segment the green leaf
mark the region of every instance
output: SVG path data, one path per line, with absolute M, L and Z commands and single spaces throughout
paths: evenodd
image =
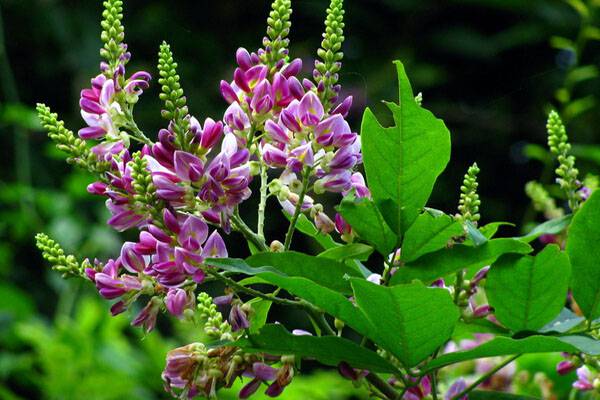
M 311 256 L 297 252 L 289 251 L 278 253 L 261 253 L 250 256 L 246 261 L 249 266 L 256 268 L 270 266 L 282 273 L 289 276 L 295 276 L 307 278 L 320 285 L 343 293 L 350 293 L 350 284 L 347 277 L 358 277 L 362 276 L 359 271 L 339 262 L 330 259 Z
M 527 244 L 520 241 L 508 238 L 491 239 L 480 246 L 475 247 L 462 244 L 427 254 L 412 262 L 398 269 L 392 277 L 390 282 L 392 285 L 402 283 L 410 282 L 417 279 L 427 284 L 437 279 L 462 269 L 475 268 L 480 268 L 484 266 L 489 265 L 503 254 L 512 253 L 525 254 L 531 252 L 532 248 Z
M 318 257 L 326 258 L 335 260 L 356 259 L 362 261 L 366 261 L 372 253 L 373 249 L 371 246 L 359 243 L 351 243 L 326 250 L 318 255 Z
M 490 304 L 494 308 L 496 318 L 505 326 L 516 332 L 527 330 L 534 331 L 540 329 L 555 318 L 563 308 L 566 300 L 570 276 L 570 267 L 567 255 L 556 245 L 548 245 L 537 256 L 517 255 L 511 255 L 503 256 L 494 263 L 488 273 L 485 286 L 486 294 Z
M 257 276 L 266 281 L 280 287 L 290 293 L 303 299 L 342 321 L 361 334 L 370 337 L 377 330 L 348 298 L 339 292 L 319 285 L 313 281 L 304 277 L 297 276 L 295 277 L 289 276 L 269 266 L 265 267 L 251 267 L 243 259 L 223 258 L 221 259 L 210 259 L 206 261 L 208 265 L 215 266 L 225 271 L 240 273 L 253 276 Z
M 553 320 L 540 329 L 539 332 L 543 333 L 554 332 L 561 333 L 565 333 L 574 328 L 583 322 L 585 318 L 578 316 L 570 310 L 566 308 L 563 308 L 558 316 Z
M 526 242 L 530 242 L 545 234 L 557 234 L 561 232 L 567 228 L 572 219 L 572 215 L 568 214 L 559 218 L 552 219 L 545 222 L 537 226 L 524 236 L 514 238 Z
M 341 244 L 332 239 L 331 235 L 325 234 L 318 230 L 310 220 L 304 214 L 300 214 L 296 223 L 296 229 L 305 235 L 310 237 L 317 241 L 324 249 L 328 249 L 336 247 L 341 245 Z M 283 213 L 288 220 L 290 220 L 291 216 L 283 210 Z
M 539 400 L 541 399 L 529 396 L 512 394 L 508 393 L 488 391 L 471 391 L 468 396 L 469 400 Z
M 398 238 L 388 225 L 372 200 L 365 198 L 353 198 L 353 196 L 346 196 L 337 208 L 340 213 L 361 239 L 374 246 L 380 254 L 386 256 L 393 251 L 397 244 Z
M 585 316 L 591 320 L 600 317 L 600 268 L 598 268 L 598 260 L 600 260 L 600 223 L 600 191 L 595 191 L 589 199 L 585 201 L 580 209 L 574 217 L 569 228 L 566 249 L 570 259 L 572 268 L 572 288 L 573 296 Z
M 460 222 L 445 214 L 436 217 L 428 213 L 423 213 L 417 217 L 415 221 L 406 232 L 402 245 L 401 260 L 405 262 L 413 261 L 423 255 L 446 247 L 453 237 L 461 236 L 464 234 L 464 230 Z
M 233 343 L 233 345 L 241 347 L 247 351 L 260 352 L 280 355 L 293 354 L 302 358 L 314 358 L 326 365 L 336 366 L 343 361 L 356 368 L 365 369 L 375 372 L 392 373 L 398 371 L 395 367 L 376 353 L 347 339 L 333 336 L 326 336 L 318 337 L 305 335 L 297 336 L 290 333 L 281 325 L 275 324 L 264 325 L 258 334 L 253 334 L 248 338 L 243 338 Z
M 266 323 L 268 315 L 272 302 L 268 300 L 257 298 L 255 298 L 248 302 L 251 306 L 253 311 L 250 318 L 250 333 L 257 333 Z
M 450 134 L 443 121 L 437 118 L 429 111 L 417 104 L 403 65 L 400 61 L 396 61 L 400 93 L 399 104 L 386 103 L 393 115 L 395 126 L 384 128 L 368 107 L 364 112 L 361 129 L 362 145 L 365 169 L 369 186 L 374 200 L 390 227 L 401 237 L 415 220 L 421 210 L 426 204 L 437 178 L 445 168 L 450 158 Z
M 407 367 L 412 367 L 426 358 L 449 339 L 459 318 L 459 311 L 454 304 L 448 291 L 440 288 L 429 288 L 419 284 L 399 285 L 391 288 L 382 286 L 363 280 L 353 279 L 352 284 L 357 305 L 372 325 L 378 328 L 371 337 L 378 345 L 392 353 Z
M 500 356 L 533 353 L 541 353 L 564 352 L 572 353 L 583 352 L 592 355 L 596 355 L 600 354 L 600 342 L 589 337 L 576 335 L 558 337 L 536 335 L 521 339 L 517 339 L 501 336 L 495 338 L 470 350 L 455 352 L 444 354 L 427 364 L 423 371 L 424 373 L 441 367 L 460 362 L 482 358 Z

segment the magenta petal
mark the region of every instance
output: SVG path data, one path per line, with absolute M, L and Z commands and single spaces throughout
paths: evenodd
M 270 381 L 275 379 L 277 375 L 278 370 L 264 363 L 256 362 L 252 364 L 252 369 L 255 377 L 263 381 Z
M 176 173 L 179 178 L 185 181 L 194 181 L 198 179 L 202 175 L 203 171 L 203 164 L 201 160 L 193 154 L 183 151 L 175 151 L 174 156 L 174 164 Z M 191 178 L 197 178 L 192 180 Z
M 248 398 L 257 391 L 260 386 L 262 382 L 258 379 L 253 379 L 240 390 L 239 395 L 238 395 L 240 399 L 246 399 Z
M 120 256 L 123 267 L 127 270 L 132 273 L 137 273 L 143 271 L 146 266 L 146 263 L 142 255 L 136 251 L 136 244 L 132 242 L 125 242 L 122 247 Z
M 206 241 L 202 253 L 202 258 L 227 258 L 228 254 L 225 244 L 222 238 L 217 231 L 214 231 Z
M 96 126 L 94 127 L 89 127 L 83 128 L 78 131 L 78 135 L 83 139 L 86 140 L 94 139 L 98 139 L 102 137 L 106 134 L 106 132 L 103 127 Z

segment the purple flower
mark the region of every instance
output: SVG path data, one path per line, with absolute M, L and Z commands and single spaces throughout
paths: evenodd
M 462 398 L 455 399 L 456 396 L 463 392 L 466 388 L 466 383 L 464 379 L 460 378 L 461 379 L 456 380 L 450 387 L 444 397 L 444 400 L 468 400 L 468 396 L 467 395 L 460 397 Z
M 121 262 L 124 268 L 128 271 L 134 274 L 143 271 L 146 267 L 146 261 L 142 255 L 136 250 L 136 243 L 130 242 L 125 242 L 122 247 L 120 257 Z
M 329 234 L 335 229 L 335 225 L 333 221 L 323 212 L 317 212 L 313 218 L 315 226 L 318 230 L 324 234 Z
M 165 305 L 168 311 L 173 315 L 178 316 L 182 316 L 183 312 L 190 305 L 190 300 L 186 291 L 182 289 L 178 288 L 173 288 L 168 291 L 165 301 Z
M 250 325 L 246 314 L 238 304 L 232 306 L 229 316 L 228 320 L 231 326 L 233 332 L 249 328 Z
M 556 370 L 559 375 L 566 375 L 577 369 L 577 367 L 573 362 L 566 360 L 562 360 L 564 361 L 559 362 L 556 367 Z
M 313 126 L 317 125 L 321 120 L 324 114 L 324 110 L 320 100 L 314 92 L 310 91 L 304 95 L 299 104 L 298 109 L 298 117 L 304 125 Z
M 572 384 L 574 388 L 580 391 L 586 391 L 593 390 L 594 388 L 592 383 L 593 379 L 592 374 L 588 367 L 584 365 L 584 366 L 577 368 L 577 375 L 578 379 Z
M 202 258 L 227 258 L 228 254 L 225 244 L 222 238 L 217 231 L 214 231 L 209 237 L 204 245 L 202 253 Z
M 132 322 L 132 326 L 142 326 L 147 333 L 153 330 L 156 324 L 156 321 L 162 300 L 155 296 L 150 299 L 150 300 Z

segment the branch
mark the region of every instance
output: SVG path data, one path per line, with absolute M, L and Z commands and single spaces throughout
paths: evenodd
M 388 383 L 376 374 L 371 372 L 366 376 L 366 380 L 370 383 L 382 393 L 387 399 L 391 400 L 395 400 L 399 398 L 399 395 L 393 387 Z

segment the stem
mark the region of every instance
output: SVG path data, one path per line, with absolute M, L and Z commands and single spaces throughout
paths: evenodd
M 465 270 L 461 270 L 460 271 L 456 273 L 456 279 L 454 289 L 455 287 L 454 294 L 454 302 L 457 306 L 459 303 L 461 290 L 464 279 Z
M 454 396 L 452 400 L 458 400 L 473 390 L 479 385 L 488 379 L 497 372 L 510 363 L 522 355 L 520 354 L 510 357 L 485 374 L 479 378 L 472 384 L 460 393 L 458 395 Z
M 313 318 L 315 321 L 327 335 L 332 336 L 337 336 L 336 332 L 333 330 L 325 318 L 324 313 L 314 310 L 310 310 L 309 313 Z
M 241 233 L 246 239 L 254 244 L 260 251 L 265 252 L 270 251 L 265 242 L 263 237 L 260 236 L 253 232 L 241 218 L 237 209 L 236 209 L 231 217 L 234 229 Z
M 125 114 L 127 118 L 127 122 L 128 122 L 126 127 L 130 129 L 134 136 L 142 142 L 152 147 L 153 142 L 145 135 L 137 125 L 133 117 L 133 113 L 131 107 L 125 107 Z
M 267 197 L 268 176 L 267 172 L 267 168 L 265 164 L 261 162 L 260 167 L 260 176 L 261 180 L 260 191 L 260 201 L 258 209 L 258 214 L 257 233 L 260 237 L 264 238 L 264 226 L 265 212 Z
M 280 305 L 293 306 L 301 307 L 307 309 L 309 308 L 314 309 L 314 307 L 309 303 L 301 301 L 296 301 L 277 297 L 272 295 L 266 294 L 254 289 L 244 286 L 240 284 L 234 280 L 221 274 L 217 271 L 212 268 L 206 268 L 206 272 L 212 276 L 216 279 L 221 281 L 227 285 L 241 292 L 243 292 L 249 295 L 271 301 Z
M 398 399 L 398 394 L 395 389 L 384 380 L 376 374 L 371 372 L 366 376 L 366 380 L 370 383 L 382 393 L 387 399 L 392 400 Z
M 285 237 L 284 246 L 285 251 L 289 250 L 295 229 L 296 224 L 302 209 L 303 202 L 307 191 L 308 185 L 308 178 L 312 169 L 306 166 L 303 174 L 301 194 L 300 192 L 299 196 L 298 201 L 295 208 L 294 213 L 291 218 L 289 227 Z

